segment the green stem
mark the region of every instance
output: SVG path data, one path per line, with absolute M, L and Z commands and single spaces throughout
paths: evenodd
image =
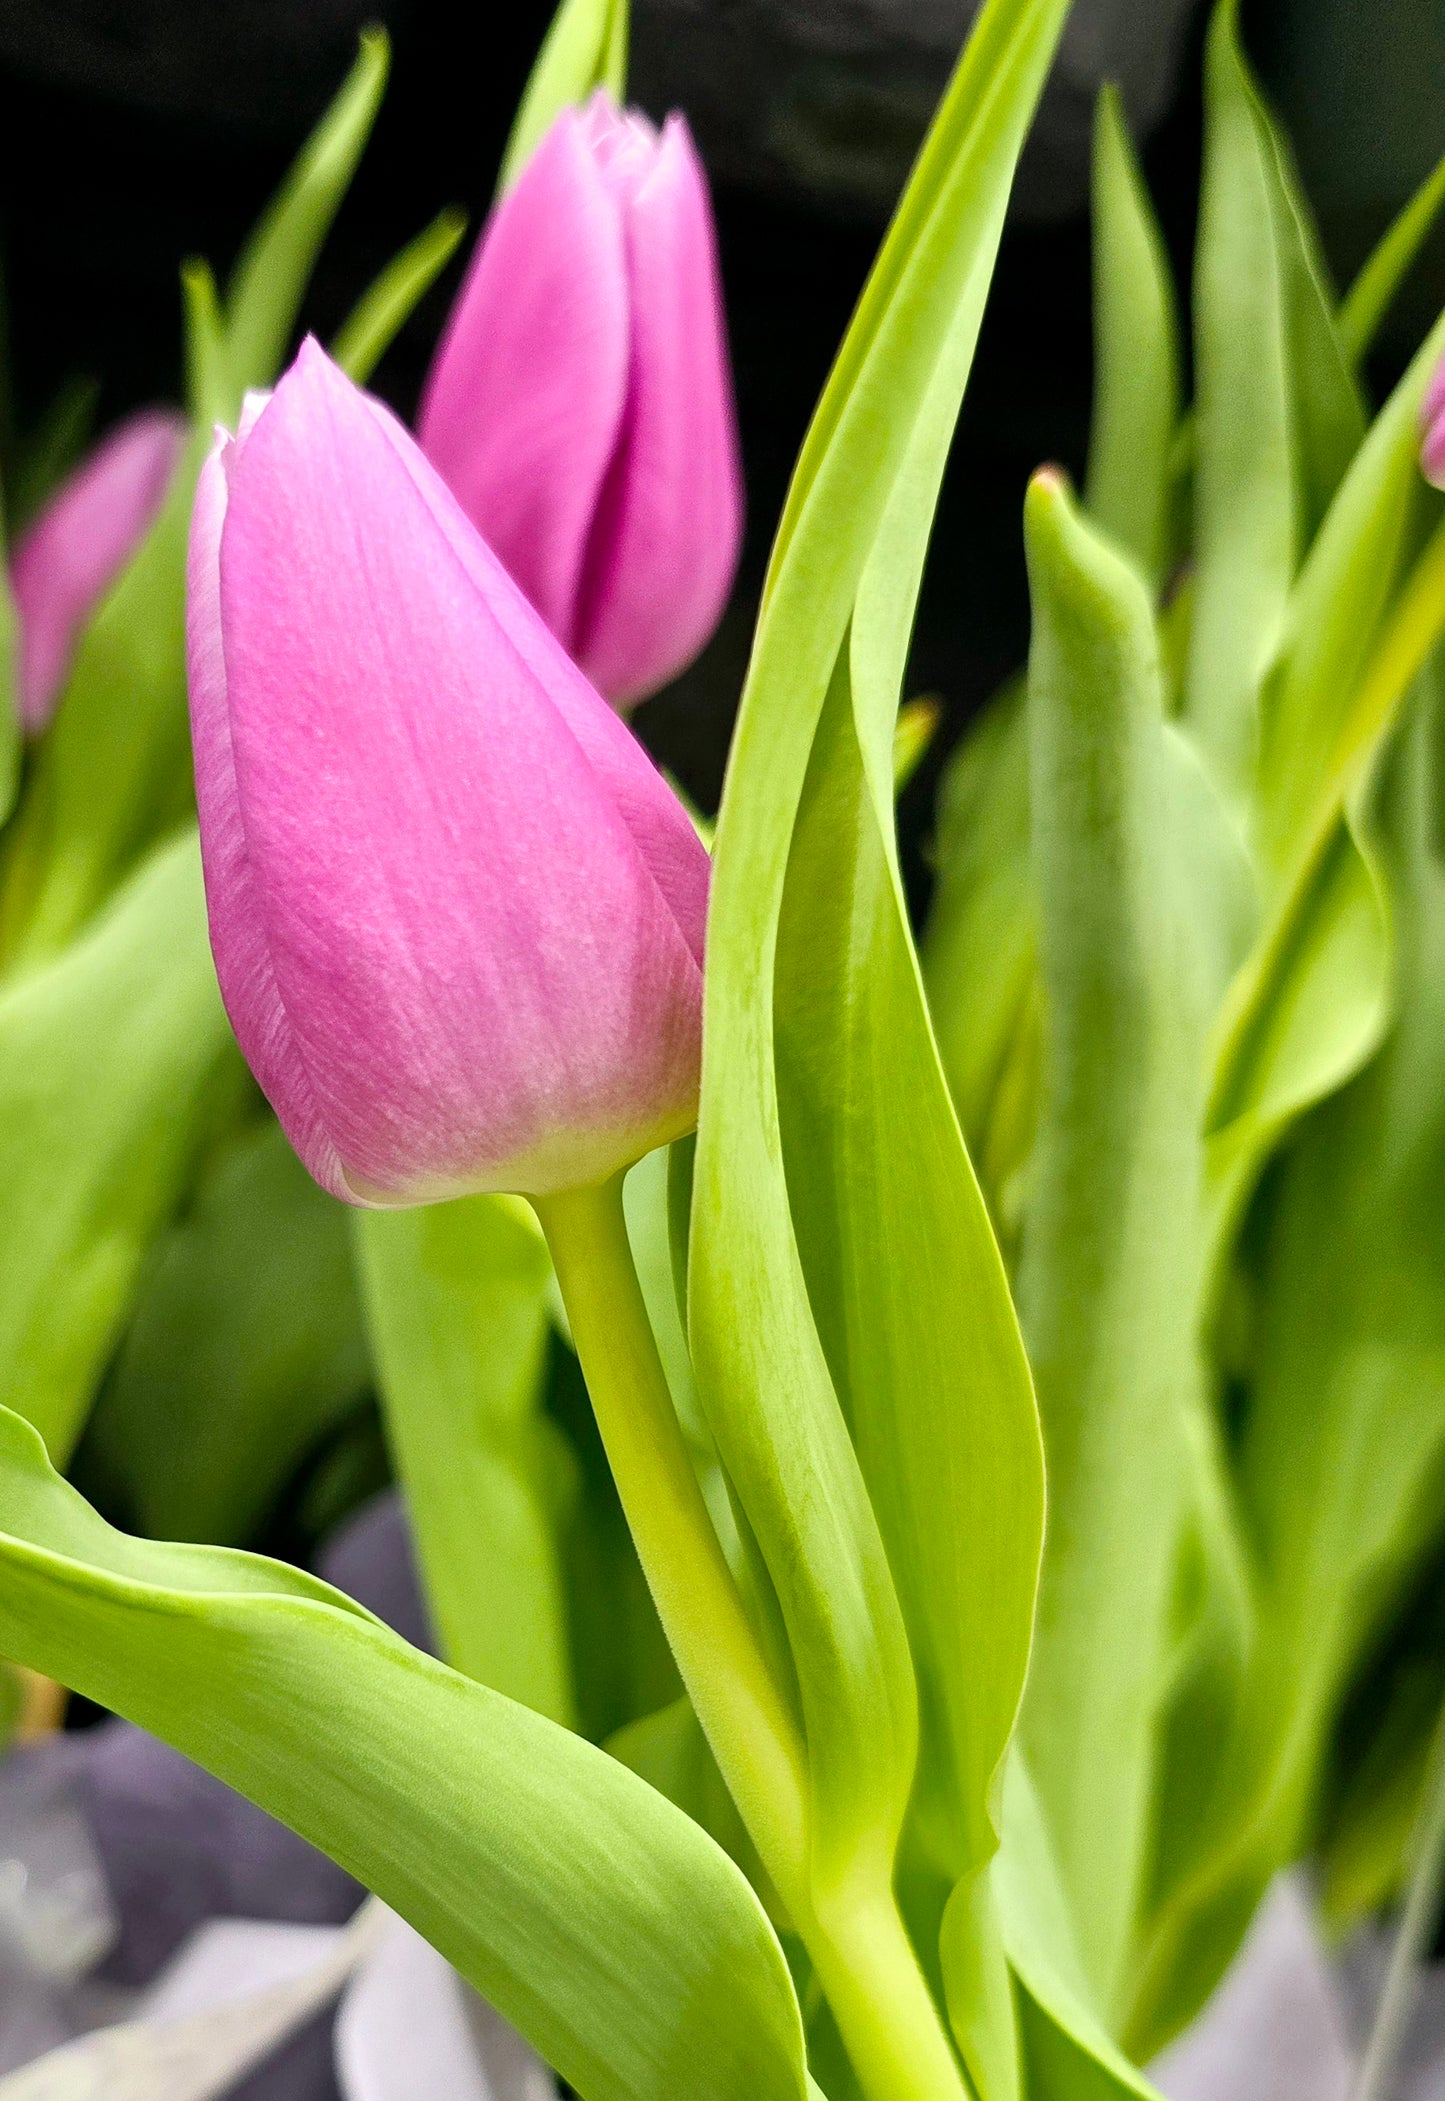
M 1417 1974 L 1440 1914 L 1442 1883 L 1445 1879 L 1445 1712 L 1443 1708 L 1433 1736 L 1427 1763 L 1424 1794 L 1414 1834 L 1414 1859 L 1404 1906 L 1370 2036 L 1358 2070 L 1351 2101 L 1384 2101 L 1399 2053 Z
M 697 1714 L 755 1845 L 810 1954 L 867 2101 L 966 2101 L 962 2076 L 897 1908 L 886 1859 L 825 1896 L 812 1890 L 809 1868 L 807 1751 L 792 1709 L 779 1690 L 711 1521 L 680 1429 L 640 1289 L 626 1232 L 620 1176 L 606 1184 L 532 1200 L 549 1244 L 604 1447 L 650 1589 Z
M 607 1457 L 649 1587 L 698 1716 L 769 1873 L 791 1911 L 806 1889 L 806 1755 L 799 1729 L 772 1676 L 706 1507 L 680 1428 L 641 1293 L 626 1232 L 620 1176 L 605 1184 L 532 1200 L 548 1242 Z

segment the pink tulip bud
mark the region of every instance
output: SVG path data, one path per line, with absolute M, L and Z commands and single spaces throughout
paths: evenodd
M 19 701 L 23 726 L 34 735 L 47 725 L 64 689 L 77 643 L 88 620 L 144 538 L 161 505 L 180 456 L 187 428 L 183 417 L 164 410 L 148 410 L 125 420 L 67 479 L 17 545 L 12 563 L 11 584 L 20 626 Z
M 696 1115 L 707 860 L 685 812 L 631 733 L 577 671 L 397 422 L 309 342 L 270 398 L 252 398 L 235 439 L 221 436 L 202 473 L 192 527 L 188 587 L 190 693 L 202 850 L 213 947 L 222 993 L 240 1044 L 303 1161 L 323 1187 L 349 1202 L 392 1207 L 496 1188 L 536 1195 L 597 1181 L 690 1127 Z
M 623 707 L 664 685 L 698 654 L 720 619 L 736 570 L 742 526 L 742 493 L 729 364 L 706 179 L 684 120 L 675 113 L 659 131 L 600 92 L 585 109 L 562 114 L 493 216 L 477 248 L 430 374 L 418 422 L 421 444 L 468 514 L 576 661 L 615 704 Z
M 1438 488 L 1445 489 L 1445 358 L 1438 365 L 1427 389 L 1422 406 L 1421 422 L 1422 436 L 1421 465 L 1425 478 Z

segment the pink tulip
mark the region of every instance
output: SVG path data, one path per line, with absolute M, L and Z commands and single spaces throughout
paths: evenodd
M 47 725 L 62 694 L 80 635 L 98 605 L 143 540 L 162 503 L 185 441 L 185 419 L 164 410 L 147 410 L 124 421 L 64 483 L 16 546 L 10 582 L 20 624 L 19 709 L 25 729 L 35 735 Z
M 599 93 L 585 109 L 564 112 L 496 211 L 478 246 L 425 388 L 419 423 L 421 445 L 471 518 L 576 661 L 615 704 L 623 707 L 664 685 L 698 654 L 720 619 L 735 574 L 742 527 L 742 496 L 731 382 L 707 184 L 684 119 L 674 113 L 660 131 Z
M 1437 488 L 1445 489 L 1445 359 L 1441 359 L 1431 380 L 1423 400 L 1421 421 L 1422 435 L 1421 467 L 1425 477 Z
M 235 439 L 222 436 L 201 474 L 189 555 L 188 648 L 198 807 L 212 941 L 222 993 L 241 1047 L 301 1157 L 321 1185 L 346 1201 L 390 1207 L 494 1188 L 538 1195 L 598 1181 L 691 1125 L 696 1115 L 707 860 L 684 810 L 631 734 L 571 663 L 400 426 L 309 342 L 270 399 L 251 399 Z

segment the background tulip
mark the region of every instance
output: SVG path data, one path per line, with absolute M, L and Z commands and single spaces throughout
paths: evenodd
M 684 120 L 674 113 L 660 131 L 599 93 L 586 108 L 562 114 L 482 236 L 434 363 L 418 420 L 421 443 L 469 515 L 564 645 L 608 699 L 625 706 L 666 683 L 696 655 L 717 625 L 736 570 L 742 523 L 741 477 L 713 229 L 705 177 Z
M 1445 489 L 1445 359 L 1436 369 L 1428 387 L 1422 407 L 1422 469 L 1427 479 L 1436 487 Z
M 164 498 L 185 440 L 185 419 L 165 410 L 148 410 L 123 422 L 67 479 L 16 546 L 10 579 L 20 625 L 20 712 L 25 728 L 33 734 L 45 728 L 61 695 L 80 634 L 98 604 L 144 538 Z
M 198 799 L 212 940 L 223 995 L 241 1046 L 306 1166 L 337 1197 L 377 1205 L 427 1201 L 487 1188 L 541 1194 L 598 1180 L 692 1124 L 698 1083 L 702 944 L 708 864 L 685 813 L 636 741 L 570 662 L 398 424 L 309 343 L 270 399 L 251 402 L 237 438 L 220 440 L 202 474 L 192 532 L 187 636 Z

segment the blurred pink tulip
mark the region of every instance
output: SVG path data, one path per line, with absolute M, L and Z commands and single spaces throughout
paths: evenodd
M 34 735 L 47 725 L 60 698 L 81 633 L 107 591 L 141 543 L 160 508 L 185 441 L 185 419 L 165 410 L 148 410 L 124 421 L 66 480 L 17 545 L 12 562 L 11 584 L 20 626 L 20 713 L 25 729 Z
M 659 131 L 600 92 L 587 107 L 561 115 L 484 231 L 434 362 L 418 418 L 420 443 L 472 520 L 588 677 L 613 703 L 624 707 L 665 684 L 694 658 L 717 626 L 735 575 L 742 528 L 742 494 L 731 380 L 706 179 L 684 120 L 674 113 Z
M 241 1046 L 301 1157 L 322 1186 L 349 1202 L 398 1206 L 492 1188 L 539 1195 L 600 1180 L 691 1125 L 696 1115 L 707 860 L 687 816 L 634 737 L 570 662 L 401 427 L 309 342 L 271 397 L 250 400 L 236 439 L 220 438 L 201 475 L 189 554 L 188 648 L 198 804 L 212 942 L 223 995 Z
M 1422 440 L 1421 463 L 1423 474 L 1435 487 L 1445 489 L 1445 358 L 1438 365 L 1427 389 L 1422 407 Z

